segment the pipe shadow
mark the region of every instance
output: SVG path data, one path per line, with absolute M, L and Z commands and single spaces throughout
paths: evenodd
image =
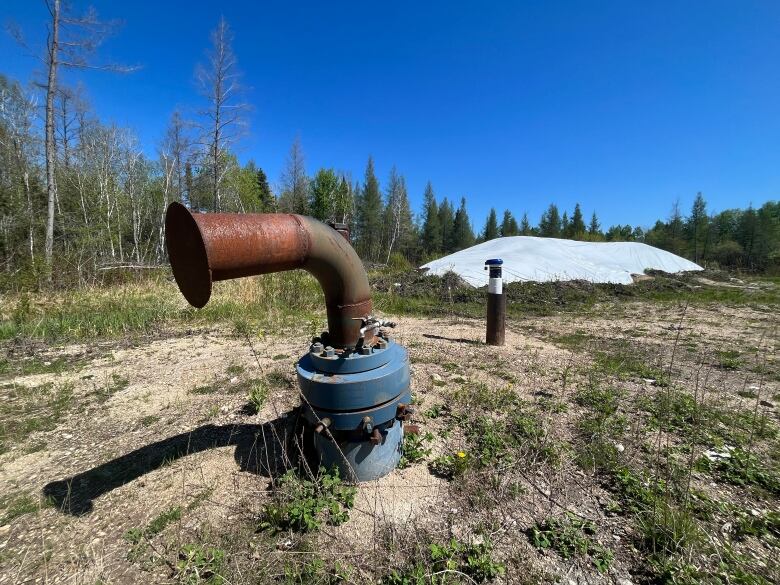
M 481 341 L 463 338 L 453 338 L 439 335 L 435 334 L 430 334 L 426 333 L 421 336 L 426 338 L 440 340 L 449 341 L 453 342 L 467 344 L 469 345 L 480 346 L 484 344 Z
M 187 455 L 221 447 L 236 446 L 234 457 L 241 470 L 273 478 L 293 466 L 290 448 L 293 444 L 297 420 L 296 411 L 290 411 L 271 421 L 261 424 L 204 425 L 193 430 L 146 445 L 98 466 L 68 478 L 51 482 L 43 487 L 43 494 L 64 513 L 80 517 L 91 512 L 95 499 L 150 472 Z

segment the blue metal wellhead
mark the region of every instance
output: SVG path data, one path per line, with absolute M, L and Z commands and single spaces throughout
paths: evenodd
M 400 458 L 404 433 L 403 425 L 408 416 L 407 408 L 410 402 L 410 369 L 408 353 L 405 348 L 388 339 L 380 338 L 376 344 L 354 349 L 335 350 L 316 341 L 297 364 L 298 383 L 301 389 L 303 414 L 315 432 L 314 445 L 322 466 L 329 468 L 336 465 L 345 478 L 361 481 L 378 479 L 396 467 Z

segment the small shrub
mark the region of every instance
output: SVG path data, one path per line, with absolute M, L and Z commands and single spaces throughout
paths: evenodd
M 595 525 L 591 522 L 568 512 L 564 517 L 557 518 L 551 517 L 527 530 L 531 542 L 536 548 L 553 550 L 563 558 L 567 559 L 577 556 L 589 556 L 593 564 L 599 572 L 606 572 L 614 559 L 612 551 L 595 541 L 594 537 L 596 533 Z
M 434 475 L 451 480 L 463 474 L 468 468 L 470 464 L 470 459 L 467 453 L 461 451 L 454 454 L 443 455 L 436 458 L 429 464 L 429 469 Z
M 324 521 L 332 525 L 339 525 L 349 518 L 349 510 L 354 504 L 356 488 L 343 483 L 336 468 L 329 472 L 321 468 L 316 479 L 303 479 L 293 470 L 286 472 L 273 487 L 272 502 L 266 505 L 263 512 L 260 525 L 260 529 L 287 530 L 306 532 L 318 530 Z
M 441 580 L 431 580 L 431 575 L 438 573 L 457 572 L 469 577 L 469 582 L 481 583 L 505 574 L 505 566 L 495 561 L 492 556 L 492 544 L 486 540 L 482 543 L 470 544 L 461 543 L 455 538 L 446 543 L 431 543 L 428 547 L 425 558 L 419 559 L 410 566 L 402 570 L 394 570 L 388 575 L 382 578 L 381 583 L 385 585 L 422 585 L 430 583 L 446 583 L 444 576 Z
M 195 544 L 183 545 L 179 552 L 179 558 L 176 564 L 176 577 L 180 583 L 188 585 L 221 585 L 226 582 L 222 574 L 225 554 L 222 549 Z
M 399 462 L 398 467 L 402 469 L 408 467 L 412 464 L 422 461 L 431 453 L 431 448 L 426 446 L 434 439 L 433 434 L 429 432 L 425 434 L 405 434 L 403 442 L 403 454 Z

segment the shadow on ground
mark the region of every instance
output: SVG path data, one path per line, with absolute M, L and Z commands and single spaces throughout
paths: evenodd
M 275 476 L 293 466 L 290 456 L 297 416 L 294 410 L 264 424 L 205 425 L 184 433 L 144 446 L 89 470 L 65 479 L 52 482 L 44 486 L 43 494 L 64 513 L 79 516 L 89 513 L 92 509 L 94 499 L 147 473 L 187 455 L 207 450 L 229 446 L 236 446 L 234 457 L 242 470 L 266 476 Z
M 435 334 L 422 334 L 423 337 L 431 339 L 448 341 L 453 342 L 479 346 L 484 344 L 480 341 L 471 339 L 461 338 L 457 338 L 447 337 Z

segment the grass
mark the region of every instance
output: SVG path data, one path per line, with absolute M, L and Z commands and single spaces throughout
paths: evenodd
M 168 328 L 229 323 L 237 334 L 258 334 L 267 328 L 283 326 L 291 321 L 320 317 L 323 312 L 322 292 L 314 278 L 301 271 L 293 271 L 216 284 L 212 298 L 204 309 L 197 310 L 188 306 L 174 284 L 162 278 L 151 279 L 142 283 L 117 287 L 97 287 L 36 295 L 7 295 L 0 302 L 0 341 L 12 339 L 41 339 L 49 341 L 74 341 L 135 335 L 156 335 Z
M 37 386 L 26 386 L 19 384 L 12 384 L 2 390 L 3 395 L 0 406 L 0 453 L 6 452 L 15 445 L 19 444 L 34 432 L 54 429 L 71 407 L 73 400 L 73 385 L 69 383 L 55 384 L 51 382 Z
M 28 514 L 35 513 L 44 508 L 50 507 L 53 504 L 48 500 L 41 500 L 25 492 L 12 492 L 0 497 L 0 527 L 9 524 L 17 518 Z

